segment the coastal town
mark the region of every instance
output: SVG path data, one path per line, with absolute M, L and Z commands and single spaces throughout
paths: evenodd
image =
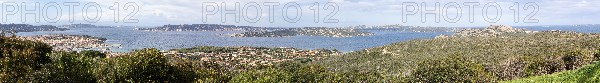
M 110 48 L 116 47 L 121 46 L 117 44 L 110 45 L 112 44 L 107 44 L 103 43 L 107 40 L 106 38 L 94 37 L 86 35 L 75 35 L 55 34 L 51 34 L 49 35 L 28 36 L 18 36 L 17 38 L 25 40 L 37 41 L 48 44 L 49 45 L 53 47 L 53 50 L 58 51 L 72 51 L 93 50 L 98 50 L 106 52 L 110 52 Z

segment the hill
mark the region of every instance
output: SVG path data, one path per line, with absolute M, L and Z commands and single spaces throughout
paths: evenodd
M 536 32 L 538 33 L 505 33 L 486 37 L 478 36 L 456 37 L 416 40 L 401 42 L 372 48 L 346 54 L 342 56 L 336 56 L 316 62 L 336 72 L 354 72 L 358 71 L 369 72 L 376 72 L 389 78 L 408 79 L 415 76 L 413 73 L 418 73 L 419 69 L 425 69 L 429 70 L 437 68 L 446 68 L 442 66 L 450 64 L 448 63 L 431 63 L 438 61 L 444 61 L 446 57 L 455 56 L 465 60 L 459 62 L 472 63 L 473 68 L 478 68 L 483 67 L 483 71 L 490 74 L 493 80 L 508 80 L 531 76 L 543 75 L 566 70 L 574 69 L 592 63 L 595 58 L 594 53 L 600 46 L 600 36 L 596 34 L 572 33 Z M 452 71 L 458 67 L 450 67 L 450 73 L 465 73 Z M 457 64 L 459 69 L 464 68 L 461 64 Z M 428 74 L 433 72 L 424 72 Z M 449 82 L 454 80 L 445 80 Z

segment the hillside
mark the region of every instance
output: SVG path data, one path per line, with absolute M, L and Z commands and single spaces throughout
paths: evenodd
M 557 73 L 548 75 L 538 76 L 521 79 L 513 80 L 505 82 L 507 83 L 522 83 L 545 82 L 563 82 L 572 83 L 579 82 L 577 83 L 588 82 L 596 83 L 600 82 L 600 62 L 596 62 L 596 63 L 582 67 L 582 68 L 575 70 L 571 70 Z
M 333 57 L 326 60 L 316 62 L 338 72 L 352 72 L 361 71 L 365 72 L 369 71 L 383 74 L 389 78 L 409 79 L 418 68 L 423 69 L 432 69 L 430 67 L 444 66 L 449 63 L 442 63 L 435 65 L 431 63 L 450 56 L 457 56 L 464 59 L 466 63 L 473 62 L 473 65 L 481 65 L 484 71 L 490 74 L 494 80 L 504 80 L 515 79 L 524 77 L 542 75 L 577 68 L 590 63 L 594 60 L 594 53 L 600 46 L 600 36 L 596 34 L 570 33 L 539 32 L 537 33 L 505 33 L 500 35 L 488 37 L 475 36 L 467 37 L 453 37 L 406 41 L 372 48 L 346 54 L 342 56 Z

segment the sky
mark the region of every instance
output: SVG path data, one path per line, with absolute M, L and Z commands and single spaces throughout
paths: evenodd
M 362 25 L 372 26 L 398 24 L 412 26 L 470 27 L 480 26 L 495 25 L 527 26 L 536 25 L 562 25 L 585 24 L 600 24 L 595 20 L 600 18 L 600 0 L 2 0 L 1 13 L 2 23 L 23 23 L 41 25 L 58 25 L 84 23 L 83 24 L 141 26 L 158 26 L 170 24 L 220 24 L 267 27 L 338 27 Z M 436 15 L 440 21 L 436 22 Z M 240 19 L 237 23 L 235 18 Z

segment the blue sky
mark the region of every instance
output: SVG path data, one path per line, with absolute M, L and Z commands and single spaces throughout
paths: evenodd
M 242 7 L 240 10 L 249 12 L 241 14 L 248 16 L 247 18 L 257 16 L 261 19 L 254 23 L 246 21 L 242 19 L 239 23 L 234 22 L 232 15 L 227 16 L 227 22 L 221 22 L 220 11 L 216 15 L 208 16 L 206 23 L 213 24 L 226 24 L 256 26 L 277 27 L 329 26 L 331 27 L 340 26 L 369 25 L 375 25 L 398 24 L 416 26 L 436 26 L 459 27 L 485 26 L 492 24 L 499 24 L 516 26 L 531 25 L 560 25 L 583 24 L 600 24 L 595 20 L 600 18 L 600 0 L 51 0 L 3 0 L 2 20 L 8 20 L 1 23 L 21 23 L 58 25 L 76 23 L 87 23 L 101 25 L 122 25 L 145 26 L 156 26 L 168 24 L 203 24 L 203 3 L 216 3 L 221 7 L 234 8 L 235 3 L 239 2 L 241 7 L 247 4 L 257 3 L 261 8 L 259 12 L 255 9 Z M 42 13 L 39 18 L 41 22 L 35 22 L 32 15 L 26 16 L 26 21 L 22 23 L 21 10 L 15 15 L 4 16 L 13 7 L 5 5 L 15 3 L 21 8 L 23 1 L 29 9 L 34 7 L 36 2 L 40 3 L 40 9 L 36 10 Z M 296 23 L 286 22 L 283 16 L 284 5 L 292 2 L 296 3 L 300 6 L 302 15 Z M 124 5 L 129 2 L 134 2 L 140 10 L 132 17 L 140 21 L 136 23 L 124 23 L 123 18 L 132 11 L 124 10 Z M 435 3 L 440 3 L 436 11 L 444 13 L 435 13 L 441 16 L 439 23 L 434 21 L 434 16 L 430 14 L 426 14 L 427 22 L 421 22 L 421 18 L 422 8 L 431 9 L 436 8 Z M 335 23 L 322 23 L 326 16 L 332 12 L 330 5 L 327 8 L 331 10 L 325 10 L 325 4 L 329 2 L 335 3 L 339 9 L 331 18 L 339 21 Z M 415 15 L 408 15 L 405 23 L 402 19 L 403 12 L 413 9 L 412 6 L 402 5 L 405 4 L 415 3 L 420 6 Z M 68 11 L 68 7 L 63 5 L 66 2 L 76 2 L 80 5 L 75 7 L 73 14 L 74 21 L 69 23 Z M 468 19 L 469 9 L 465 4 L 465 3 L 480 3 L 472 9 L 474 22 L 470 23 Z M 93 6 L 85 12 L 83 6 L 91 2 L 97 2 L 103 12 L 98 12 Z M 533 8 L 540 9 L 530 19 L 537 19 L 539 22 L 531 23 L 524 23 L 526 16 L 532 12 L 535 12 Z M 487 14 L 483 13 L 484 5 L 489 3 L 497 3 L 501 10 L 501 12 L 494 9 L 496 7 L 488 7 Z M 497 12 L 503 15 L 495 22 L 491 22 L 485 21 L 484 15 L 491 17 L 495 17 Z M 102 14 L 96 22 L 92 23 L 84 20 L 83 14 L 88 14 L 89 18 Z M 274 7 L 274 12 L 272 15 L 268 13 L 268 7 L 263 5 L 266 3 L 279 3 L 279 5 Z M 43 7 L 47 4 L 51 4 L 54 2 L 60 5 L 60 9 Z M 119 13 L 115 14 L 111 8 L 115 3 L 119 4 Z M 295 16 L 297 10 L 288 8 L 288 13 L 290 18 Z M 452 23 L 445 20 L 461 15 L 460 20 Z M 61 16 L 56 22 L 48 22 L 45 18 Z M 319 10 L 318 23 L 314 23 L 315 11 L 310 9 Z M 513 21 L 516 15 L 518 15 L 519 22 Z M 519 7 L 510 8 L 516 3 L 520 4 Z M 268 17 L 274 18 L 273 23 L 269 22 Z M 515 11 L 510 9 L 518 9 L 519 13 L 515 14 Z M 314 3 L 319 3 L 319 7 L 313 6 Z M 527 5 L 529 10 L 525 10 L 526 3 L 531 3 Z M 114 21 L 116 16 L 118 16 L 119 22 Z M 535 8 L 530 4 L 535 2 Z M 459 8 L 451 4 L 458 4 Z M 225 2 L 226 6 L 221 5 Z M 426 6 L 421 5 L 425 3 Z

